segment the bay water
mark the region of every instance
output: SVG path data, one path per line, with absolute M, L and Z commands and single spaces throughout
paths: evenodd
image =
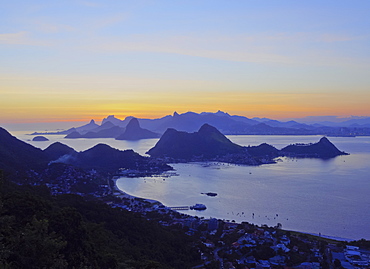
M 117 180 L 117 186 L 124 192 L 139 197 L 157 200 L 168 206 L 188 206 L 200 203 L 207 205 L 207 209 L 203 211 L 188 210 L 183 213 L 207 218 L 211 217 L 239 222 L 245 221 L 261 225 L 275 226 L 279 222 L 286 229 L 347 239 L 370 239 L 370 137 L 328 137 L 340 150 L 351 154 L 326 160 L 310 159 L 278 158 L 277 163 L 258 166 L 245 166 L 220 163 L 198 163 L 172 164 L 177 175 L 169 176 L 130 178 L 123 177 Z M 122 150 L 131 148 L 142 155 L 157 143 L 158 139 L 148 139 L 136 141 L 120 141 L 112 139 L 68 139 L 54 135 L 46 136 L 51 141 L 41 142 L 29 141 L 32 137 L 19 133 L 14 135 L 30 144 L 43 149 L 55 141 L 59 141 L 72 147 L 78 151 L 83 151 L 99 143 L 103 143 Z M 292 143 L 317 143 L 322 136 L 227 136 L 232 142 L 245 146 L 254 146 L 263 143 L 268 143 L 279 149 Z M 214 192 L 218 196 L 212 197 L 201 193 Z

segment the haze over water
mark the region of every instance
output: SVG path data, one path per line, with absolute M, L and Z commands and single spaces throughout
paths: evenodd
M 240 222 L 245 220 L 259 225 L 264 224 L 271 226 L 281 223 L 284 229 L 294 230 L 350 239 L 370 239 L 370 214 L 368 207 L 370 200 L 368 193 L 370 186 L 370 137 L 328 137 L 340 149 L 351 154 L 347 156 L 340 156 L 329 160 L 311 159 L 295 159 L 283 158 L 275 164 L 256 166 L 240 166 L 216 163 L 172 164 L 179 176 L 143 178 L 122 178 L 117 181 L 118 187 L 125 192 L 140 197 L 158 200 L 168 206 L 192 205 L 196 203 L 202 203 L 207 206 L 207 210 L 200 212 L 190 210 L 183 213 L 207 217 L 212 217 Z M 148 139 L 136 141 L 119 141 L 112 139 L 65 139 L 60 136 L 47 136 L 51 141 L 43 142 L 37 142 L 27 141 L 32 137 L 18 134 L 18 137 L 40 148 L 44 148 L 57 140 L 74 148 L 78 151 L 83 151 L 99 143 L 105 143 L 122 150 L 131 148 L 142 155 L 156 143 L 158 139 Z M 316 142 L 322 137 L 318 136 L 227 136 L 235 143 L 246 146 L 258 145 L 265 142 L 280 149 L 285 146 L 292 143 L 310 143 Z M 200 193 L 204 192 L 217 192 L 217 197 L 209 197 Z

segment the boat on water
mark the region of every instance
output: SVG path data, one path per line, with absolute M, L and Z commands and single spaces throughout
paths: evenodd
M 207 207 L 203 204 L 195 204 L 195 205 L 190 207 L 190 209 L 195 210 L 205 210 Z
M 209 192 L 205 193 L 200 193 L 202 194 L 213 197 L 217 196 L 217 193 Z

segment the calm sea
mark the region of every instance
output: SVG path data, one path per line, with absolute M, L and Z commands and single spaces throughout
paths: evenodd
M 277 163 L 254 167 L 232 165 L 220 163 L 209 163 L 173 164 L 178 175 L 169 177 L 121 178 L 117 181 L 118 188 L 132 195 L 157 200 L 168 206 L 187 206 L 201 203 L 207 206 L 206 211 L 182 211 L 188 214 L 200 216 L 207 218 L 212 217 L 238 222 L 245 221 L 251 222 L 259 225 L 264 224 L 275 226 L 278 222 L 285 229 L 350 239 L 370 239 L 370 137 L 328 137 L 340 149 L 351 154 L 347 156 L 340 156 L 329 160 L 280 158 Z M 73 140 L 65 139 L 61 136 L 46 136 L 51 140 L 46 142 L 35 142 L 29 141 L 32 137 L 19 133 L 12 133 L 17 137 L 33 145 L 43 149 L 55 141 L 59 141 L 72 147 L 79 151 L 85 150 L 99 143 L 105 143 L 119 149 L 133 149 L 142 155 L 155 144 L 158 139 L 151 139 L 132 142 L 109 139 L 81 139 Z M 320 136 L 228 136 L 232 141 L 238 144 L 248 146 L 258 145 L 265 142 L 280 149 L 285 146 L 292 143 L 305 143 L 318 142 Z M 219 194 L 215 197 L 210 197 L 200 193 L 213 192 Z

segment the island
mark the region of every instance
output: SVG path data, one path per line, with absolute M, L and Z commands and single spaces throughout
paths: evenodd
M 325 159 L 332 158 L 341 155 L 348 155 L 348 153 L 341 151 L 325 137 L 322 137 L 317 143 L 311 144 L 296 144 L 287 146 L 280 150 L 281 154 L 285 156 L 298 157 L 320 158 Z
M 43 136 L 36 136 L 31 140 L 34 141 L 49 141 L 49 139 Z

